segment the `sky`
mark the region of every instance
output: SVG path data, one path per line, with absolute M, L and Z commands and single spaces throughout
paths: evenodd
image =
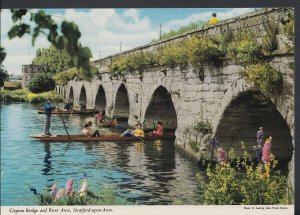
M 210 18 L 212 13 L 216 12 L 218 17 L 223 20 L 253 11 L 255 8 L 177 8 L 141 9 L 111 9 L 45 9 L 46 13 L 51 14 L 53 19 L 59 24 L 64 18 L 70 21 L 74 21 L 79 27 L 82 34 L 80 39 L 81 45 L 90 47 L 93 57 L 91 60 L 99 59 L 101 54 L 101 58 L 120 52 L 120 44 L 122 42 L 121 51 L 123 51 L 150 43 L 154 39 L 158 39 L 161 24 L 162 26 L 162 33 L 166 33 L 172 29 L 176 30 L 183 26 L 200 20 L 207 22 Z M 5 48 L 7 55 L 3 63 L 9 74 L 21 74 L 22 65 L 26 64 L 30 64 L 38 48 L 46 48 L 51 45 L 44 36 L 39 36 L 33 48 L 30 35 L 26 35 L 21 38 L 16 38 L 9 40 L 7 33 L 13 25 L 10 10 L 1 10 L 1 45 Z M 23 19 L 29 21 L 29 15 L 26 15 Z

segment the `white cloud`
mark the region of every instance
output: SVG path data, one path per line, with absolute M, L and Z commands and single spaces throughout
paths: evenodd
M 22 38 L 16 37 L 10 40 L 7 34 L 10 29 L 13 25 L 10 10 L 4 9 L 1 13 L 1 46 L 4 47 L 7 54 L 3 64 L 9 73 L 21 74 L 22 65 L 26 64 L 30 64 L 38 48 L 44 48 L 49 46 L 49 44 L 45 38 L 41 37 L 37 38 L 36 42 L 34 47 L 32 47 L 31 37 L 28 35 L 24 35 Z M 24 22 L 28 23 L 30 19 L 30 15 L 26 14 L 23 18 Z
M 127 9 L 120 13 L 113 9 L 93 9 L 86 11 L 80 11 L 72 9 L 67 9 L 64 14 L 53 14 L 52 16 L 55 21 L 59 23 L 63 20 L 74 21 L 79 27 L 82 34 L 80 40 L 83 45 L 91 48 L 94 59 L 98 59 L 101 50 L 101 57 L 119 53 L 120 49 L 120 42 L 122 42 L 122 51 L 130 49 L 147 44 L 154 38 L 158 38 L 159 27 L 153 26 L 148 16 L 142 17 L 138 9 Z M 10 73 L 14 72 L 21 73 L 22 64 L 29 64 L 34 57 L 37 48 L 42 48 L 49 47 L 49 43 L 47 42 L 46 38 L 42 36 L 38 38 L 34 47 L 31 46 L 31 37 L 27 36 L 20 38 L 9 40 L 7 36 L 8 31 L 12 25 L 10 10 L 2 10 L 1 15 L 1 45 L 7 50 L 7 57 L 3 63 Z M 193 21 L 203 20 L 207 21 L 211 16 L 212 11 L 195 14 L 191 14 L 188 18 L 177 20 L 173 20 L 163 24 L 163 32 L 173 29 L 177 29 L 181 26 L 186 25 Z M 226 12 L 220 12 L 217 14 L 222 20 L 248 12 L 254 9 L 233 9 Z M 29 14 L 24 18 L 29 21 Z

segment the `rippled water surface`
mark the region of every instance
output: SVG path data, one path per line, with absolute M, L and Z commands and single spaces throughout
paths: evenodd
M 153 204 L 157 205 L 168 204 L 175 204 L 179 201 L 185 204 L 200 204 L 201 200 L 199 198 L 200 188 L 195 176 L 197 172 L 204 175 L 204 172 L 199 171 L 196 165 L 175 151 L 174 141 L 164 141 L 159 144 L 152 142 L 93 142 L 89 143 L 77 142 L 66 143 L 58 142 L 43 142 L 29 138 L 31 134 L 39 134 L 43 132 L 44 116 L 36 113 L 38 106 L 29 104 L 11 104 L 7 105 L 1 104 L 1 205 L 37 205 L 36 200 L 28 188 L 29 184 L 35 187 L 41 192 L 51 187 L 55 182 L 60 187 L 64 187 L 68 178 L 73 178 L 76 186 L 81 182 L 83 173 L 88 173 L 89 185 L 97 189 L 100 183 L 105 183 L 118 186 L 116 190 L 121 196 L 126 197 L 132 202 L 140 204 Z M 65 120 L 70 134 L 79 133 L 82 125 L 87 118 L 93 120 L 93 116 L 64 115 Z M 66 134 L 60 116 L 52 115 L 51 134 Z M 126 129 L 126 124 L 122 123 L 112 132 L 119 132 Z M 113 131 L 107 128 L 101 128 L 99 133 L 108 133 Z

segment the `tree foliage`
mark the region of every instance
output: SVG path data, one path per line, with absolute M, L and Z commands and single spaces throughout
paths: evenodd
M 4 82 L 8 80 L 9 76 L 7 72 L 7 71 L 1 63 L 0 68 L 0 87 L 2 87 L 4 83 Z
M 6 55 L 5 51 L 3 47 L 2 48 L 0 44 L 0 64 L 2 65 L 3 60 L 5 59 Z
M 34 93 L 41 93 L 49 91 L 54 90 L 55 86 L 55 82 L 53 78 L 52 80 L 52 75 L 48 73 L 38 73 L 32 78 L 29 84 L 29 90 Z
M 41 34 L 46 35 L 48 40 L 53 46 L 59 50 L 66 50 L 71 58 L 72 66 L 82 69 L 86 76 L 91 76 L 91 71 L 96 70 L 96 68 L 90 65 L 90 61 L 89 61 L 92 56 L 90 49 L 87 47 L 83 47 L 79 41 L 81 34 L 78 27 L 74 22 L 70 22 L 63 20 L 60 26 L 52 19 L 51 15 L 46 14 L 42 9 L 37 12 L 33 12 L 32 10 L 22 9 L 12 9 L 12 19 L 14 24 L 8 33 L 9 38 L 12 39 L 16 37 L 21 37 L 25 34 L 30 34 L 32 37 L 32 45 L 34 45 L 37 37 Z M 28 13 L 30 14 L 30 22 L 35 24 L 32 28 L 28 23 L 24 23 L 23 16 Z M 1 55 L 5 52 L 2 50 L 0 50 Z
M 36 53 L 36 57 L 33 59 L 32 63 L 38 65 L 42 65 L 45 67 L 46 71 L 52 73 L 52 74 L 66 70 L 70 68 L 71 68 L 71 58 L 67 52 L 66 50 L 59 50 L 54 47 L 55 46 L 51 46 L 48 48 L 38 49 Z

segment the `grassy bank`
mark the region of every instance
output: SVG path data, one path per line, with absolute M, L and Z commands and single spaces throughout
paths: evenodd
M 52 93 L 52 91 L 36 94 L 31 92 L 27 89 L 21 89 L 12 91 L 8 90 L 4 90 L 3 88 L 1 89 L 0 100 L 2 102 L 24 102 L 37 103 L 44 102 L 47 97 L 51 97 L 53 100 L 58 102 L 63 100 L 63 96 L 55 92 Z M 53 96 L 54 94 L 54 98 Z

